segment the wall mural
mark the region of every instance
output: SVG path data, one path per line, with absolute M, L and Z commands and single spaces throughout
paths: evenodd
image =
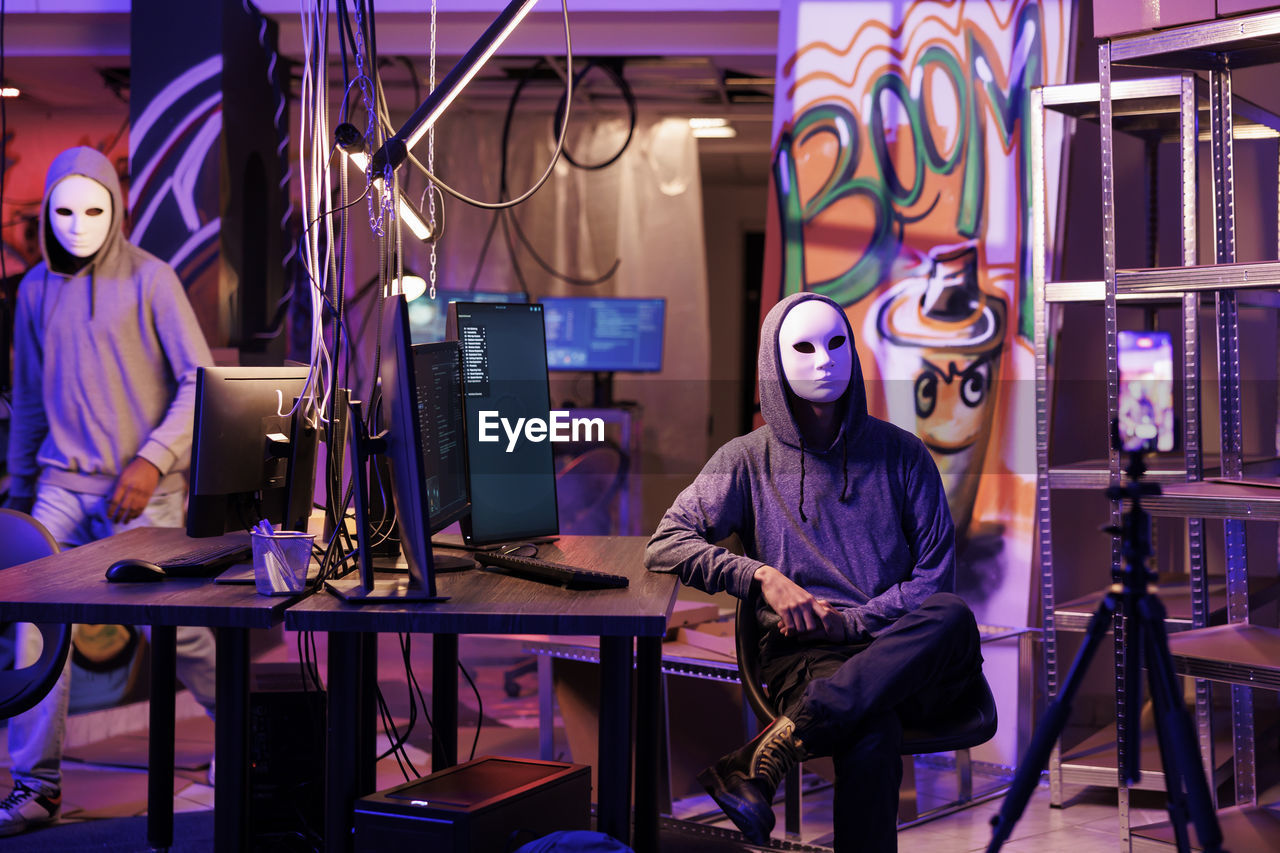
M 208 342 L 214 346 L 225 345 L 228 307 L 221 300 L 218 263 L 221 225 L 219 197 L 219 145 L 223 127 L 222 86 L 223 57 L 217 54 L 193 61 L 188 56 L 174 58 L 181 66 L 161 66 L 168 74 L 154 72 L 134 86 L 131 108 L 130 159 L 134 179 L 127 197 L 133 220 L 131 241 L 171 264 L 184 284 Z
M 804 289 L 822 293 L 844 305 L 858 342 L 872 412 L 922 437 L 942 473 L 962 552 L 957 587 L 986 624 L 1023 625 L 1028 623 L 1035 499 L 1035 422 L 1030 207 L 1032 165 L 1024 137 L 1032 87 L 1066 80 L 1072 5 L 1051 0 L 970 0 L 902 2 L 790 0 L 782 8 L 763 313 L 784 295 Z M 1058 158 L 1050 157 L 1049 194 L 1056 196 Z M 1060 131 L 1053 128 L 1045 150 L 1059 151 Z

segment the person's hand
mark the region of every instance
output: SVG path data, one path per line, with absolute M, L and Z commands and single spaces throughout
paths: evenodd
M 5 508 L 24 513 L 30 515 L 34 507 L 35 500 L 34 496 L 17 496 L 11 495 L 6 498 L 4 505 Z
M 757 570 L 754 577 L 761 583 L 761 590 L 765 600 L 780 618 L 780 631 L 786 637 L 802 640 L 825 640 L 839 642 L 845 640 L 845 627 L 843 616 L 826 601 L 818 599 L 773 567 L 766 565 Z
M 121 524 L 133 521 L 141 514 L 149 502 L 160 480 L 160 472 L 152 463 L 140 457 L 136 457 L 127 464 L 115 483 L 107 503 L 108 518 L 113 522 Z

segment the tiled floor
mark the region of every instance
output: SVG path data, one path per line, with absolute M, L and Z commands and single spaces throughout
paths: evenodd
M 141 706 L 117 713 L 109 725 L 121 729 L 120 713 L 136 716 L 136 731 L 108 739 L 74 734 L 94 718 L 73 719 L 72 734 L 88 741 L 70 747 L 64 767 L 64 815 L 62 825 L 0 842 L 0 851 L 59 850 L 60 832 L 70 838 L 71 830 L 108 829 L 146 811 L 145 709 Z M 521 696 L 508 698 L 503 686 L 504 673 L 522 656 L 518 641 L 505 638 L 462 638 L 461 658 L 476 681 L 479 698 L 462 682 L 460 716 L 465 727 L 459 738 L 460 753 L 469 754 L 477 720 L 482 720 L 476 753 L 538 757 L 536 678 L 531 674 L 521 676 Z M 1070 791 L 1070 808 L 1051 809 L 1047 788 L 1039 788 L 1003 849 L 1012 853 L 1101 853 L 1120 849 L 1115 793 L 1095 788 Z M 175 783 L 175 812 L 211 810 L 214 790 L 205 783 L 205 765 L 212 752 L 213 726 L 184 695 L 179 695 L 178 778 Z M 990 820 L 1004 802 L 998 797 L 950 815 L 900 832 L 900 850 L 945 853 L 985 850 L 990 838 Z M 408 693 L 395 637 L 382 637 L 379 680 L 396 719 L 407 719 Z M 829 796 L 820 791 L 806 797 L 802 844 L 830 843 Z M 414 767 L 421 772 L 429 766 L 430 743 L 425 723 L 419 723 L 406 748 Z M 417 637 L 410 653 L 420 684 L 429 685 L 430 643 Z M 297 661 L 298 651 L 294 636 L 286 634 L 285 641 L 257 659 L 269 661 Z M 395 760 L 387 758 L 378 767 L 378 788 L 389 787 L 405 779 Z M 694 797 L 680 802 L 675 810 L 680 817 L 698 813 L 716 815 L 710 799 Z M 923 768 L 920 772 L 924 808 L 931 788 L 948 785 L 951 776 Z M 1160 802 L 1151 801 L 1134 810 L 1135 824 L 1163 818 Z M 137 850 L 138 820 L 133 820 L 134 841 L 102 842 L 98 849 Z M 563 730 L 557 726 L 556 757 L 570 759 Z M 687 848 L 672 840 L 670 847 L 694 850 L 705 846 L 693 840 Z M 323 637 L 315 638 L 322 670 L 324 655 Z M 994 781 L 977 777 L 978 791 Z M 86 846 L 79 836 L 66 849 Z M 0 783 L 8 790 L 7 772 L 0 775 Z M 7 747 L 1 757 L 8 768 Z

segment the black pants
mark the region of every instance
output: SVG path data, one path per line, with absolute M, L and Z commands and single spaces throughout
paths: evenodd
M 902 779 L 901 748 L 903 723 L 921 723 L 946 714 L 949 706 L 981 672 L 980 640 L 974 616 L 962 599 L 950 593 L 937 593 L 867 644 L 853 645 L 804 644 L 785 638 L 774 627 L 761 637 L 761 669 L 771 695 L 796 724 L 796 731 L 810 756 L 832 756 L 836 772 L 833 812 L 835 850 L 863 853 L 897 850 L 898 789 Z

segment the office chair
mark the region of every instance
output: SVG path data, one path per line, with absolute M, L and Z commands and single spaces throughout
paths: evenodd
M 996 705 L 984 676 L 973 684 L 967 693 L 957 701 L 951 714 L 925 727 L 904 727 L 900 754 L 907 756 L 956 750 L 960 782 L 959 804 L 972 799 L 971 767 L 968 750 L 989 740 L 995 735 L 997 724 Z M 737 604 L 735 638 L 739 675 L 748 703 L 762 725 L 768 725 L 779 713 L 763 685 L 759 657 L 759 627 L 756 616 L 756 605 L 761 594 L 758 585 L 753 584 L 751 594 Z M 801 797 L 801 765 L 797 763 L 791 767 L 785 781 L 785 831 L 790 836 L 800 836 Z M 914 781 L 914 761 L 905 761 L 903 780 L 910 793 L 900 799 L 899 826 L 918 819 Z
M 0 719 L 6 719 L 31 709 L 43 699 L 54 686 L 63 669 L 71 643 L 71 624 L 35 624 L 42 637 L 43 645 L 39 658 L 29 666 L 0 672 Z M 0 570 L 56 553 L 59 549 L 57 543 L 42 525 L 29 515 L 0 507 Z

